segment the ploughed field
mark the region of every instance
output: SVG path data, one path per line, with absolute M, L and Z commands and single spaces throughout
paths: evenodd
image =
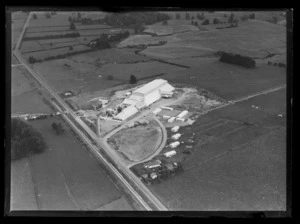
M 286 203 L 286 187 L 285 183 L 286 173 L 286 125 L 285 102 L 286 90 L 284 89 L 275 92 L 263 95 L 210 112 L 200 117 L 192 126 L 192 130 L 195 134 L 195 144 L 191 153 L 183 162 L 184 172 L 176 176 L 149 187 L 166 205 L 175 210 L 280 210 L 284 210 Z M 176 155 L 171 158 L 176 160 Z

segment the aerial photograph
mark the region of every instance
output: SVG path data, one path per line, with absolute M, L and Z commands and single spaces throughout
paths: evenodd
M 228 10 L 221 11 L 172 9 L 128 11 L 47 9 L 19 9 L 10 8 L 9 12 L 11 55 L 10 85 L 11 99 L 10 130 L 8 207 L 10 211 L 220 211 L 287 211 L 287 206 L 287 52 L 287 10 L 270 11 Z

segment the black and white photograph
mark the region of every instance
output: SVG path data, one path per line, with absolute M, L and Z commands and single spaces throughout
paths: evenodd
M 292 9 L 238 9 L 190 9 L 178 8 L 120 9 L 116 10 L 75 8 L 54 8 L 6 7 L 7 67 L 8 110 L 6 126 L 9 132 L 6 138 L 6 210 L 10 212 L 52 212 L 65 211 L 84 212 L 96 214 L 133 213 L 141 211 L 148 216 L 161 214 L 187 212 L 278 212 L 282 215 L 289 215 L 288 189 L 289 153 L 291 149 L 288 140 L 291 97 L 289 89 L 292 82 L 291 51 Z

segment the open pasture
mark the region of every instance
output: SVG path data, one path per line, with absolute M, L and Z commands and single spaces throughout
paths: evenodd
M 189 60 L 184 60 L 181 64 L 180 60 L 175 60 L 179 64 L 191 65 L 191 68 L 182 72 L 174 72 L 173 75 L 169 74 L 166 74 L 165 78 L 171 81 L 195 85 L 208 90 L 221 97 L 227 100 L 233 100 L 237 98 L 245 96 L 277 86 L 281 85 L 286 83 L 286 69 L 275 66 L 269 66 L 266 64 L 260 66 L 254 69 L 249 69 L 238 66 L 220 62 L 218 58 L 194 58 Z
M 23 28 L 24 22 L 25 24 L 26 18 L 27 18 L 25 13 L 17 13 L 12 13 L 12 17 L 11 32 L 11 40 L 12 48 L 13 50 L 21 33 Z M 14 19 L 14 17 L 16 18 L 18 19 Z M 14 15 L 16 14 L 16 16 Z
M 167 25 L 163 25 L 162 22 L 161 22 L 146 26 L 146 28 L 144 31 L 144 32 L 157 34 L 158 36 L 165 35 L 170 35 L 176 33 L 184 32 L 189 31 L 196 31 L 200 30 L 196 27 L 197 26 L 191 25 L 191 22 L 187 20 L 168 20 L 168 24 Z
M 279 48 L 286 48 L 286 36 L 285 27 L 267 22 L 254 20 L 250 20 L 246 22 L 240 23 L 239 27 L 235 28 L 210 31 L 203 32 L 199 31 L 187 33 L 174 34 L 179 41 L 165 44 L 167 45 L 159 46 L 149 47 L 141 52 L 142 54 L 167 58 L 180 58 L 198 56 L 202 56 L 209 53 L 212 54 L 218 51 L 228 51 L 236 53 L 242 52 L 243 54 L 255 57 L 263 58 L 269 55 L 267 53 L 272 53 Z M 190 55 L 185 53 L 185 51 L 196 49 L 200 52 Z
M 27 60 L 28 60 L 30 56 L 34 57 L 34 58 L 43 60 L 48 57 L 54 56 L 61 55 L 73 52 L 82 51 L 90 49 L 89 47 L 83 45 L 79 45 L 73 46 L 73 50 L 70 50 L 69 47 L 71 45 L 68 45 L 68 47 L 63 47 L 56 49 L 40 51 L 29 53 L 27 53 L 23 54 L 23 57 Z
M 130 36 L 118 44 L 118 48 L 121 48 L 135 46 L 143 45 L 156 44 L 160 44 L 161 41 L 174 42 L 177 40 L 181 40 L 173 36 L 165 36 L 159 37 L 161 36 L 142 35 L 132 35 Z
M 43 46 L 40 46 L 42 45 L 38 43 L 40 42 L 33 40 L 35 41 L 23 41 L 21 42 L 20 51 L 23 53 L 31 52 L 33 51 L 37 51 L 44 50 Z
M 277 210 L 285 209 L 286 202 L 285 179 L 285 159 L 286 124 L 285 117 L 278 117 L 277 113 L 285 109 L 284 97 L 286 92 L 281 90 L 266 95 L 262 95 L 209 113 L 199 117 L 192 127 L 196 141 L 192 154 L 185 159 L 183 164 L 185 172 L 149 188 L 172 209 L 177 210 Z M 259 105 L 259 109 L 251 108 L 252 104 Z
M 58 60 L 53 60 L 35 64 L 34 67 L 47 81 L 57 92 L 61 92 L 69 90 L 88 92 L 92 92 L 111 87 L 114 85 L 121 83 L 121 81 L 117 80 L 107 80 L 103 77 L 102 79 L 99 75 L 103 75 L 103 72 L 98 68 L 90 64 L 74 62 L 68 59 L 60 59 Z
M 29 37 L 27 38 L 34 37 L 42 37 L 52 35 L 62 35 L 71 34 L 77 31 L 65 30 L 63 31 L 55 31 L 39 32 L 29 32 L 31 33 L 26 32 L 24 37 L 26 38 Z
M 42 45 L 44 49 L 45 50 L 49 50 L 57 48 L 66 47 L 74 46 L 72 47 L 74 48 L 76 46 L 80 46 L 78 45 L 84 46 L 81 44 L 76 40 L 73 41 L 65 42 L 54 43 L 50 44 L 44 44 Z
M 68 19 L 71 14 L 70 12 L 60 12 L 56 14 L 58 15 L 51 15 L 51 18 L 46 18 L 45 16 L 45 12 L 38 12 L 40 13 L 36 13 L 38 18 L 36 19 L 30 18 L 29 28 L 38 27 L 52 27 L 65 26 L 69 26 L 69 22 Z
M 121 194 L 119 190 L 107 175 L 103 168 L 99 164 L 80 144 L 68 130 L 69 128 L 58 118 L 50 118 L 43 120 L 30 122 L 44 137 L 50 149 L 40 155 L 32 156 L 31 161 L 32 173 L 36 188 L 36 193 L 38 197 L 39 205 L 39 209 L 44 210 L 93 210 L 120 198 Z M 51 127 L 52 122 L 57 122 L 61 123 L 66 131 L 61 135 L 56 135 Z
M 101 50 L 73 56 L 69 58 L 71 60 L 75 62 L 92 64 L 97 65 L 101 65 L 109 63 L 116 63 L 120 64 L 124 63 L 134 63 L 148 61 L 150 60 L 147 57 L 138 55 L 135 54 L 133 49 L 120 49 L 115 48 L 111 49 L 105 49 Z

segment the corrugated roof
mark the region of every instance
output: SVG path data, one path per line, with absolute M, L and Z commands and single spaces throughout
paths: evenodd
M 162 79 L 156 79 L 152 81 L 138 89 L 133 92 L 137 93 L 146 94 L 154 90 L 154 89 L 158 88 L 167 83 L 167 81 Z
M 118 119 L 125 120 L 138 112 L 138 111 L 134 106 L 130 106 L 126 108 L 115 117 Z

